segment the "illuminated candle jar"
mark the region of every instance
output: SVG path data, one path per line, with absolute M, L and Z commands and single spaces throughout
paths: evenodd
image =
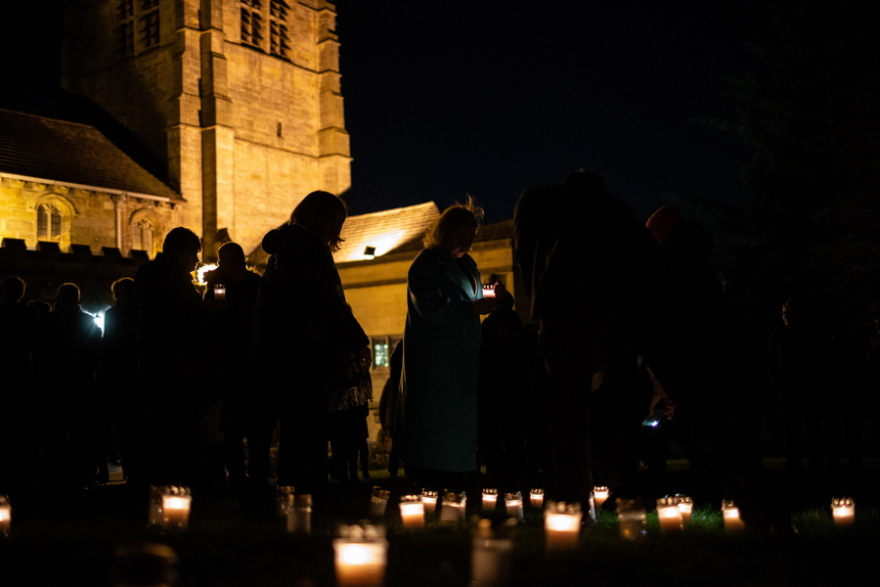
M 295 492 L 295 486 L 277 486 L 276 491 L 276 514 L 281 517 L 287 517 L 288 510 L 292 503 L 292 497 Z
M 187 528 L 191 507 L 192 497 L 189 493 L 189 489 L 184 487 L 173 488 L 171 493 L 162 496 L 163 521 L 163 526 L 165 530 L 181 530 Z
M 483 298 L 496 298 L 495 288 L 494 284 L 487 284 L 482 286 L 482 292 Z
M 487 519 L 481 519 L 478 524 L 473 539 L 471 569 L 471 587 L 503 587 L 509 584 L 513 544 L 513 530 L 516 521 L 508 519 L 497 528 L 493 528 L 491 520 Z
M 523 509 L 523 500 L 521 492 L 517 492 L 513 493 L 505 493 L 505 504 L 507 515 L 520 521 L 523 521 L 524 514 Z
M 423 490 L 421 495 L 422 497 L 422 501 L 426 515 L 433 515 L 436 511 L 436 507 L 438 500 L 438 492 L 434 491 L 429 491 Z
M 609 498 L 610 492 L 609 488 L 606 486 L 594 486 L 593 493 L 594 503 L 596 508 L 600 508 L 604 502 Z
M 371 517 L 378 518 L 384 517 L 387 507 L 388 500 L 390 496 L 390 491 L 382 489 L 383 488 L 377 486 L 373 488 L 373 491 L 371 497 L 369 513 Z
M 497 503 L 498 493 L 496 489 L 483 489 L 482 494 L 482 511 L 494 511 Z
M 722 501 L 722 510 L 725 532 L 737 532 L 743 530 L 745 526 L 744 522 L 741 520 L 738 508 L 733 501 Z
M 340 531 L 340 537 L 333 541 L 335 556 L 335 569 L 338 587 L 383 587 L 386 567 L 388 543 L 384 536 L 384 530 L 378 527 L 370 526 L 341 526 Z
M 660 530 L 662 535 L 667 537 L 680 535 L 683 530 L 683 517 L 678 505 L 677 500 L 673 497 L 658 498 L 656 509 Z
M 312 498 L 311 494 L 296 494 L 291 496 L 290 500 L 291 504 L 287 511 L 287 531 L 293 533 L 302 533 L 307 534 L 311 532 Z
M 616 507 L 618 518 L 620 535 L 622 539 L 634 541 L 643 539 L 646 535 L 646 512 L 640 499 L 632 499 L 618 498 L 616 501 Z
M 163 510 L 162 505 L 163 499 L 163 495 L 169 492 L 169 488 L 164 486 L 160 487 L 151 485 L 150 490 L 148 520 L 148 526 L 155 527 L 160 527 L 164 526 Z
M 833 518 L 836 526 L 849 526 L 855 523 L 855 506 L 852 498 L 845 497 L 843 498 L 833 498 L 831 505 Z
M 0 495 L 0 536 L 5 537 L 9 536 L 11 528 L 11 506 L 6 496 Z
M 213 290 L 215 300 L 225 300 L 226 292 L 226 285 L 218 283 L 214 285 Z
M 440 522 L 458 522 L 465 519 L 466 501 L 466 497 L 465 493 L 445 492 L 441 503 L 440 518 Z
M 580 504 L 567 504 L 563 502 L 548 501 L 544 513 L 544 521 L 547 550 L 552 552 L 576 549 L 578 541 L 582 516 Z
M 543 489 L 530 489 L 530 506 L 539 509 L 543 507 L 544 497 L 544 493 Z
M 425 508 L 420 495 L 408 495 L 402 496 L 399 505 L 402 527 L 409 529 L 423 528 L 425 523 Z
M 681 494 L 676 494 L 673 498 L 676 502 L 678 508 L 682 516 L 683 525 L 687 526 L 691 519 L 693 507 L 693 501 L 691 497 Z

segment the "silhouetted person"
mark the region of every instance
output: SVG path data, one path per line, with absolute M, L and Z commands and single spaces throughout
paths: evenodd
M 270 473 L 269 453 L 275 422 L 264 388 L 258 385 L 253 369 L 256 357 L 253 347 L 252 336 L 253 311 L 261 276 L 247 268 L 245 254 L 240 244 L 228 242 L 218 250 L 219 268 L 204 275 L 207 286 L 205 299 L 210 309 L 209 338 L 220 378 L 215 378 L 221 398 L 221 428 L 223 432 L 224 456 L 223 461 L 231 483 L 240 484 L 247 480 L 256 485 L 267 486 Z M 245 454 L 245 439 L 247 439 L 247 458 Z
M 198 368 L 206 363 L 203 350 L 204 309 L 193 283 L 191 273 L 196 266 L 201 245 L 198 236 L 186 228 L 179 227 L 170 231 L 164 240 L 162 253 L 152 262 L 140 267 L 135 278 L 138 300 L 138 323 L 140 406 L 143 416 L 143 436 L 145 443 L 145 478 L 136 481 L 157 484 L 191 484 L 195 481 L 196 461 L 199 439 L 199 410 L 211 404 L 213 392 L 198 385 Z

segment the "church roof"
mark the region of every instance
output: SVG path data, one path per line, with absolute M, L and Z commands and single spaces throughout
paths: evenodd
M 337 263 L 366 260 L 370 257 L 365 254 L 367 247 L 373 247 L 373 255 L 377 257 L 393 252 L 421 249 L 424 235 L 429 226 L 440 216 L 440 210 L 433 201 L 411 206 L 348 217 L 343 226 L 341 235 L 344 241 L 334 256 Z
M 30 114 L 0 109 L 0 172 L 73 186 L 83 186 L 182 200 L 182 196 L 140 166 L 94 127 Z

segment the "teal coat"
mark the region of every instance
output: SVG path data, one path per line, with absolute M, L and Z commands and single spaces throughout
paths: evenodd
M 403 371 L 394 442 L 401 458 L 405 463 L 439 471 L 471 471 L 476 469 L 478 369 L 481 332 L 479 316 L 474 312 L 472 301 L 482 297 L 479 272 L 473 259 L 467 255 L 456 261 L 442 251 L 426 248 L 416 258 L 408 272 L 408 312 L 404 335 Z

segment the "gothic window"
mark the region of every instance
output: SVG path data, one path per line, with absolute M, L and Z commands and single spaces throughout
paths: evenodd
M 133 55 L 135 47 L 134 26 L 134 0 L 119 0 L 118 9 L 118 15 L 120 23 L 118 31 L 119 50 L 122 55 Z
M 270 0 L 270 54 L 282 57 L 288 57 L 289 43 L 287 21 L 289 6 L 284 0 Z
M 243 43 L 257 47 L 260 46 L 262 38 L 262 0 L 241 0 L 241 39 Z
M 149 219 L 143 218 L 132 223 L 132 250 L 144 250 L 150 255 L 153 251 L 153 226 Z
M 151 10 L 143 13 L 140 19 L 141 27 L 141 40 L 145 49 L 159 44 L 159 19 L 158 0 L 143 0 L 143 10 Z
M 60 210 L 56 207 L 50 204 L 41 204 L 37 209 L 37 240 L 45 242 L 59 242 L 61 238 L 62 219 Z
M 119 19 L 122 20 L 133 17 L 134 13 L 134 0 L 119 0 L 118 9 Z

